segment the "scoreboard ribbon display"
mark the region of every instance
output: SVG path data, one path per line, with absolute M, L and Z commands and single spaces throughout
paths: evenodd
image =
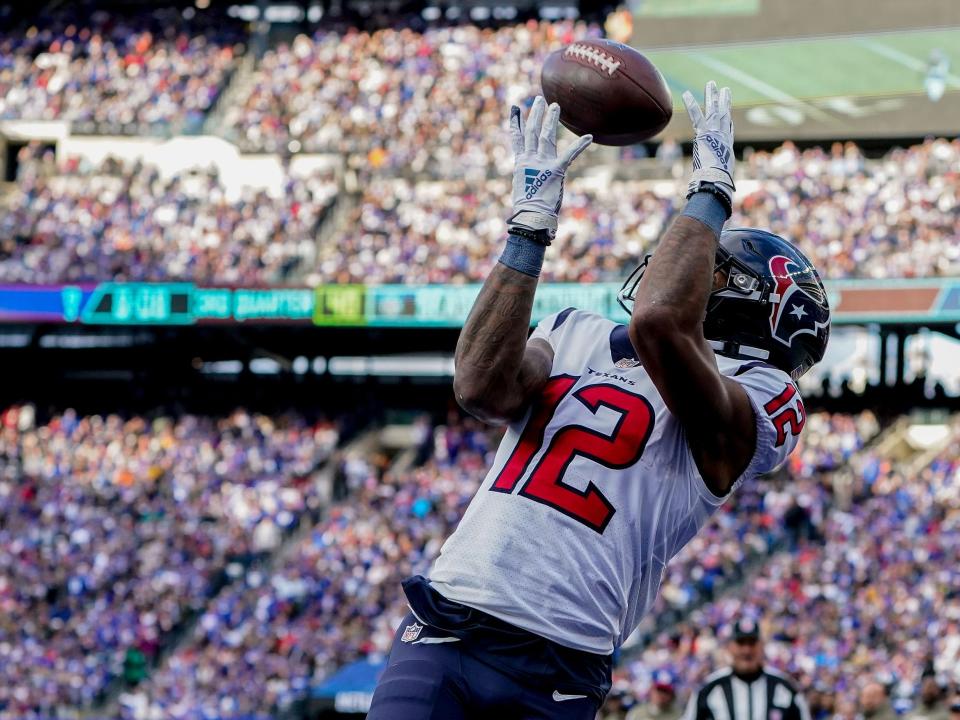
M 261 288 L 199 287 L 191 283 L 107 283 L 92 285 L 37 286 L 29 285 L 0 285 L 0 323 L 39 323 L 134 326 L 253 323 L 311 324 L 316 326 L 441 327 L 461 327 L 478 293 L 480 285 L 368 286 L 358 284 Z M 935 279 L 917 280 L 849 280 L 826 284 L 836 324 L 943 323 L 960 322 L 960 279 Z M 615 320 L 625 321 L 626 315 L 617 303 L 618 283 L 546 283 L 539 286 L 534 302 L 533 322 L 568 307 L 588 309 Z

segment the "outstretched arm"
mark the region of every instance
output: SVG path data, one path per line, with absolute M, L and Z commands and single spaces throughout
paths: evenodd
M 501 424 L 519 415 L 548 379 L 553 359 L 553 349 L 542 339 L 527 340 L 537 279 L 498 263 L 487 278 L 459 337 L 456 350 L 454 389 L 459 405 L 479 419 L 492 424 Z
M 665 233 L 644 274 L 636 295 L 629 331 L 633 345 L 670 411 L 676 416 L 684 428 L 691 451 L 705 482 L 716 495 L 725 495 L 750 462 L 756 445 L 756 428 L 751 402 L 740 385 L 720 373 L 713 351 L 704 338 L 703 321 L 710 292 L 713 288 L 715 259 L 720 231 L 729 214 L 733 191 L 733 130 L 730 115 L 730 93 L 726 87 L 719 94 L 713 81 L 706 86 L 705 116 L 688 92 L 684 97 L 697 134 L 694 143 L 694 172 L 687 207 Z
M 458 403 L 478 419 L 495 424 L 505 423 L 520 416 L 548 379 L 553 359 L 553 350 L 546 341 L 536 338 L 528 340 L 533 300 L 545 251 L 556 233 L 565 173 L 570 164 L 591 142 L 591 136 L 580 137 L 560 158 L 557 153 L 556 137 L 560 108 L 555 104 L 547 108 L 545 100 L 539 96 L 534 103 L 525 127 L 518 107 L 511 108 L 510 130 L 515 159 L 512 194 L 514 211 L 508 221 L 507 246 L 498 263 L 487 278 L 462 330 L 456 347 L 454 389 Z

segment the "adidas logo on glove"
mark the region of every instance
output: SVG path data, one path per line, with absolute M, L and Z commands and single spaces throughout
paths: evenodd
M 525 199 L 530 200 L 536 193 L 543 184 L 547 178 L 553 174 L 550 170 L 539 171 L 537 168 L 527 168 L 524 170 L 525 178 Z
M 704 136 L 704 138 L 713 150 L 718 159 L 726 166 L 729 165 L 730 157 L 730 149 L 725 144 L 721 142 L 714 136 L 708 134 Z

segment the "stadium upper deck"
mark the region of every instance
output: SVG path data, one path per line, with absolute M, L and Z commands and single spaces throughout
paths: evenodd
M 231 76 L 244 49 L 245 33 L 241 24 L 212 15 L 186 15 L 175 8 L 161 8 L 131 13 L 84 12 L 82 8 L 66 7 L 0 33 L 0 119 L 68 120 L 78 132 L 106 135 L 169 134 L 199 131 L 206 115 Z
M 105 140 L 73 145 L 79 158 L 60 148 L 58 159 L 32 146 L 11 154 L 18 181 L 0 201 L 7 210 L 0 225 L 0 281 L 46 283 L 109 280 L 180 280 L 251 285 L 305 282 L 477 282 L 496 259 L 511 159 L 502 128 L 506 106 L 531 99 L 544 54 L 580 36 L 600 34 L 600 27 L 566 21 L 508 24 L 496 29 L 467 25 L 371 32 L 323 30 L 276 46 L 255 63 L 238 60 L 243 30 L 231 24 L 216 25 L 199 13 L 181 25 L 161 27 L 167 13 L 138 19 L 96 13 L 83 25 L 60 19 L 0 41 L 0 117 L 70 119 L 92 129 L 153 133 L 206 125 L 250 150 L 288 154 L 323 153 L 341 170 L 308 175 L 284 171 L 272 196 L 251 188 L 236 194 L 225 186 L 230 170 L 199 176 L 191 169 L 163 173 L 141 164 L 113 164 L 109 170 L 92 158 L 128 147 Z M 830 278 L 938 276 L 958 274 L 958 145 L 938 142 L 891 153 L 882 161 L 866 160 L 854 146 L 800 152 L 788 144 L 771 154 L 757 153 L 740 164 L 737 223 L 769 227 L 799 242 Z M 619 184 L 572 177 L 559 240 L 548 260 L 545 279 L 584 282 L 618 279 L 647 252 L 674 211 L 682 190 L 675 183 Z M 688 58 L 677 53 L 663 55 L 663 66 L 682 86 L 715 69 L 737 76 L 736 54 L 712 52 Z M 646 171 L 662 178 L 676 178 L 679 147 L 665 141 Z M 609 150 L 594 148 L 582 174 L 612 172 L 620 161 Z M 883 52 L 920 55 L 921 41 L 940 36 L 886 38 Z M 747 102 L 760 102 L 771 87 L 738 74 Z
M 165 177 L 155 167 L 141 165 L 57 163 L 42 154 L 24 161 L 19 184 L 1 202 L 6 211 L 0 219 L 0 282 L 40 283 L 185 280 L 194 282 L 249 285 L 341 282 L 414 284 L 481 281 L 498 258 L 509 187 L 505 179 L 413 181 L 394 177 L 370 177 L 357 196 L 346 193 L 334 173 L 286 174 L 280 198 L 250 189 L 231 199 L 219 175 L 186 172 Z M 815 260 L 825 278 L 960 275 L 960 178 L 954 169 L 960 164 L 960 144 L 941 141 L 894 152 L 881 161 L 866 161 L 854 145 L 801 152 L 789 143 L 772 153 L 756 153 L 742 163 L 733 224 L 768 227 L 792 239 Z M 648 253 L 678 207 L 683 188 L 673 180 L 659 183 L 631 181 L 597 182 L 575 177 L 569 184 L 559 234 L 544 269 L 547 281 L 593 282 L 619 280 Z

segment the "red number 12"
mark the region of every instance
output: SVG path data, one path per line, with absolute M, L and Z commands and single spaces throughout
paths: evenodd
M 584 524 L 599 533 L 603 532 L 616 510 L 591 481 L 583 492 L 563 482 L 563 476 L 570 463 L 577 457 L 585 457 L 607 468 L 616 469 L 628 468 L 639 460 L 652 431 L 654 416 L 649 402 L 643 397 L 611 384 L 598 384 L 581 387 L 572 396 L 595 415 L 602 405 L 621 415 L 610 435 L 578 424 L 564 426 L 557 431 L 520 490 L 520 495 L 549 506 Z M 513 452 L 491 487 L 491 491 L 512 493 L 544 441 L 545 430 L 560 403 L 568 394 L 579 378 L 573 376 L 561 375 L 550 379 L 544 389 L 540 400 L 535 407 Z
M 795 436 L 799 436 L 804 426 L 806 418 L 804 405 L 798 396 L 796 404 L 796 410 L 787 406 L 797 393 L 796 389 L 792 384 L 788 384 L 783 392 L 765 404 L 764 408 L 770 417 L 777 430 L 777 439 L 775 445 L 780 448 L 786 440 L 787 428 Z

